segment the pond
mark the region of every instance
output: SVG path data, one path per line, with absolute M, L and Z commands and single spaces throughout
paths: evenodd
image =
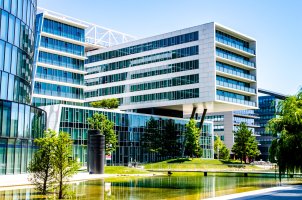
M 175 173 L 171 176 L 136 177 L 125 177 L 111 178 L 79 182 L 71 184 L 71 187 L 74 194 L 73 199 L 103 199 L 118 200 L 129 199 L 133 200 L 142 199 L 146 199 L 150 200 L 155 199 L 191 200 L 208 198 L 218 196 L 254 190 L 271 187 L 278 185 L 278 180 L 271 176 L 272 177 L 244 177 L 241 175 L 236 176 L 214 175 L 205 176 L 201 173 Z M 0 191 L 0 199 L 10 200 L 11 199 L 46 199 L 38 195 L 37 195 L 33 188 L 21 188 L 19 189 Z

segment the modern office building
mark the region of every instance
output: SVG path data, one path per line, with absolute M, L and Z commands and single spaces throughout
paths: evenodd
M 258 116 L 259 117 L 255 120 L 259 127 L 255 129 L 258 135 L 257 138 L 260 144 L 259 149 L 261 152 L 260 159 L 264 160 L 265 161 L 269 159 L 269 149 L 273 140 L 275 139 L 270 131 L 266 130 L 266 128 L 268 121 L 272 119 L 277 117 L 279 111 L 278 110 L 278 103 L 286 98 L 286 95 L 262 89 L 259 89 L 258 93 L 262 95 L 260 96 L 259 97 L 259 109 L 254 111 Z
M 218 135 L 222 141 L 226 144 L 227 148 L 231 149 L 234 144 L 234 131 L 237 131 L 239 126 L 241 122 L 244 122 L 247 126 L 253 133 L 256 137 L 258 135 L 255 129 L 260 128 L 259 124 L 257 124 L 256 119 L 260 118 L 255 114 L 255 110 L 242 110 L 240 111 L 232 111 L 215 113 L 211 113 L 206 116 L 206 120 L 209 121 L 213 121 L 214 125 L 214 135 Z
M 33 142 L 34 139 L 41 136 L 45 128 L 46 119 L 46 115 L 44 111 L 30 105 L 32 88 L 33 70 L 34 40 L 36 10 L 37 4 L 36 0 L 18 0 L 10 1 L 0 1 L 0 21 L 1 19 L 0 31 L 0 89 L 0 175 L 7 174 L 15 174 L 26 173 L 28 163 L 31 161 L 33 153 L 36 148 Z
M 152 117 L 158 121 L 160 132 L 164 132 L 166 124 L 169 120 L 173 120 L 173 122 L 176 126 L 177 131 L 174 133 L 178 136 L 178 140 L 182 143 L 184 139 L 182 134 L 185 130 L 185 126 L 188 122 L 188 119 L 184 119 L 136 113 L 116 110 L 101 109 L 88 107 L 68 105 L 58 104 L 59 105 L 54 105 L 42 107 L 48 114 L 47 126 L 54 130 L 68 132 L 74 141 L 73 153 L 75 158 L 78 158 L 82 165 L 86 165 L 87 153 L 87 132 L 89 127 L 87 123 L 87 118 L 91 117 L 96 112 L 104 114 L 110 120 L 115 124 L 114 128 L 118 138 L 118 144 L 116 149 L 113 153 L 111 159 L 107 161 L 108 164 L 115 165 L 124 165 L 130 162 L 141 162 L 139 163 L 153 162 L 162 159 L 158 154 L 147 152 L 142 145 L 141 139 L 144 135 L 148 120 Z M 214 140 L 213 133 L 213 123 L 205 121 L 203 125 L 202 132 L 200 138 L 200 143 L 203 150 L 203 158 L 214 158 L 213 141 Z
M 88 102 L 115 97 L 120 99 L 121 104 L 120 109 L 130 111 L 148 113 L 163 113 L 181 116 L 194 113 L 203 113 L 205 108 L 209 112 L 220 112 L 232 110 L 254 109 L 258 107 L 257 98 L 256 59 L 256 40 L 216 23 L 209 23 L 164 34 L 117 45 L 107 48 L 88 52 L 85 67 L 87 73 L 84 78 L 86 83 L 85 96 Z M 161 109 L 172 110 L 170 113 Z
M 35 83 L 33 99 L 33 104 L 47 110 L 48 120 L 47 126 L 57 131 L 65 131 L 70 133 L 75 142 L 74 149 L 74 155 L 85 165 L 88 124 L 85 120 L 95 112 L 105 113 L 115 124 L 115 129 L 119 139 L 117 150 L 112 156 L 111 164 L 124 164 L 135 160 L 141 162 L 154 161 L 158 158 L 153 154 L 145 153 L 140 143 L 148 119 L 152 116 L 161 122 L 161 130 L 164 131 L 165 120 L 172 119 L 177 125 L 179 133 L 184 131 L 187 120 L 182 117 L 186 115 L 194 116 L 205 111 L 212 112 L 221 112 L 255 108 L 258 106 L 256 72 L 256 41 L 252 38 L 225 27 L 216 23 L 210 23 L 156 36 L 138 40 L 128 35 L 85 22 L 47 10 L 42 9 L 37 16 L 37 33 L 36 44 L 37 50 L 35 66 Z M 202 126 L 201 141 L 205 158 L 213 158 L 213 123 L 205 121 Z M 91 102 L 108 98 L 119 98 L 121 104 L 118 109 L 125 111 L 98 109 L 84 106 Z M 179 118 L 170 118 L 166 116 L 173 116 Z
M 35 77 L 35 84 L 33 97 L 33 104 L 37 106 L 53 105 L 55 104 L 84 105 L 84 90 L 85 86 L 84 81 L 84 75 L 88 72 L 84 72 L 85 52 L 95 49 L 103 48 L 123 42 L 131 40 L 131 36 L 79 20 L 51 11 L 45 9 L 39 8 L 37 18 L 37 36 L 36 41 L 37 51 Z

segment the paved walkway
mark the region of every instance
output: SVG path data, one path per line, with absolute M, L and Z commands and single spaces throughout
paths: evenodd
M 20 186 L 31 185 L 31 182 L 28 181 L 28 174 L 20 174 L 18 175 L 1 175 L 0 178 L 0 190 L 4 190 L 8 188 L 6 187 L 16 187 Z M 70 179 L 70 182 L 82 181 L 89 180 L 99 179 L 111 177 L 124 176 L 153 176 L 153 174 L 131 174 L 127 175 L 115 174 L 90 174 L 86 172 L 82 172 L 84 173 L 79 173 L 74 176 Z
M 302 185 L 295 185 L 293 186 L 283 186 L 270 188 L 259 190 L 234 194 L 218 197 L 208 199 L 211 200 L 227 200 L 231 199 L 240 200 L 297 200 L 301 200 L 302 198 Z

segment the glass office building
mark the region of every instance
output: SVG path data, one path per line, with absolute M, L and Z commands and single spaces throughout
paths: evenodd
M 36 106 L 41 106 L 59 104 L 83 105 L 84 101 L 84 60 L 86 59 L 85 54 L 85 27 L 84 25 L 57 17 L 46 12 L 42 12 L 37 15 L 36 29 L 37 35 L 36 41 L 37 53 L 35 64 L 35 78 L 33 100 L 33 104 Z
M 158 121 L 159 129 L 161 132 L 165 131 L 165 126 L 168 120 L 172 120 L 176 126 L 176 130 L 175 134 L 179 136 L 179 141 L 183 142 L 183 134 L 185 131 L 185 126 L 189 120 L 185 119 L 160 116 L 126 112 L 113 110 L 92 108 L 86 107 L 67 105 L 58 105 L 46 106 L 42 108 L 48 112 L 48 127 L 49 127 L 57 131 L 63 131 L 71 134 L 74 141 L 73 153 L 75 158 L 76 158 L 84 165 L 86 165 L 87 153 L 87 133 L 88 129 L 87 118 L 92 117 L 95 112 L 102 113 L 108 117 L 108 119 L 114 122 L 114 128 L 118 138 L 117 150 L 113 152 L 111 159 L 107 161 L 108 164 L 113 165 L 126 165 L 130 162 L 139 162 L 141 163 L 157 161 L 163 159 L 156 154 L 147 152 L 142 145 L 141 139 L 144 134 L 148 120 L 152 117 Z M 205 122 L 202 131 L 200 138 L 201 146 L 203 150 L 203 158 L 213 158 L 213 124 L 210 122 Z
M 287 96 L 278 93 L 261 89 L 258 93 L 262 93 L 263 96 L 259 96 L 259 109 L 255 111 L 259 117 L 256 121 L 259 125 L 260 126 L 256 129 L 257 135 L 258 133 L 257 140 L 258 140 L 260 144 L 259 149 L 261 152 L 260 159 L 267 161 L 269 158 L 269 149 L 273 140 L 275 139 L 270 131 L 266 130 L 267 125 L 268 121 L 272 119 L 277 117 L 279 111 L 278 110 L 278 105 L 280 101 L 284 100 Z
M 33 68 L 34 42 L 34 32 L 37 2 L 34 0 L 5 0 L 0 2 L 0 18 L 1 22 L 0 29 L 0 116 L 0 175 L 7 174 L 15 174 L 26 173 L 28 164 L 31 160 L 34 151 L 36 147 L 33 142 L 34 139 L 41 136 L 45 128 L 46 120 L 46 113 L 41 109 L 30 106 L 32 88 Z
M 85 93 L 85 98 L 89 102 L 115 97 L 120 99 L 121 104 L 119 108 L 123 110 L 147 113 L 146 109 L 162 109 L 178 111 L 185 115 L 191 113 L 193 108 L 197 108 L 197 113 L 202 113 L 205 108 L 210 112 L 221 112 L 257 108 L 256 50 L 256 40 L 213 22 L 164 34 L 138 40 L 103 49 L 96 50 L 88 52 L 85 67 L 87 73 L 84 78 L 86 86 Z M 147 111 L 151 114 L 157 112 Z

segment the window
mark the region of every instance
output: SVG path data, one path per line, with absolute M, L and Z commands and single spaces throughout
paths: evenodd
M 5 47 L 5 42 L 1 40 L 0 41 L 0 70 L 3 70 L 4 63 L 4 59 Z
M 0 38 L 6 41 L 7 39 L 8 22 L 8 13 L 4 11 L 2 11 L 1 22 L 1 29 Z
M 4 72 L 2 72 L 1 85 L 1 96 L 0 94 L 1 99 L 7 99 L 7 95 L 8 81 L 8 74 Z

